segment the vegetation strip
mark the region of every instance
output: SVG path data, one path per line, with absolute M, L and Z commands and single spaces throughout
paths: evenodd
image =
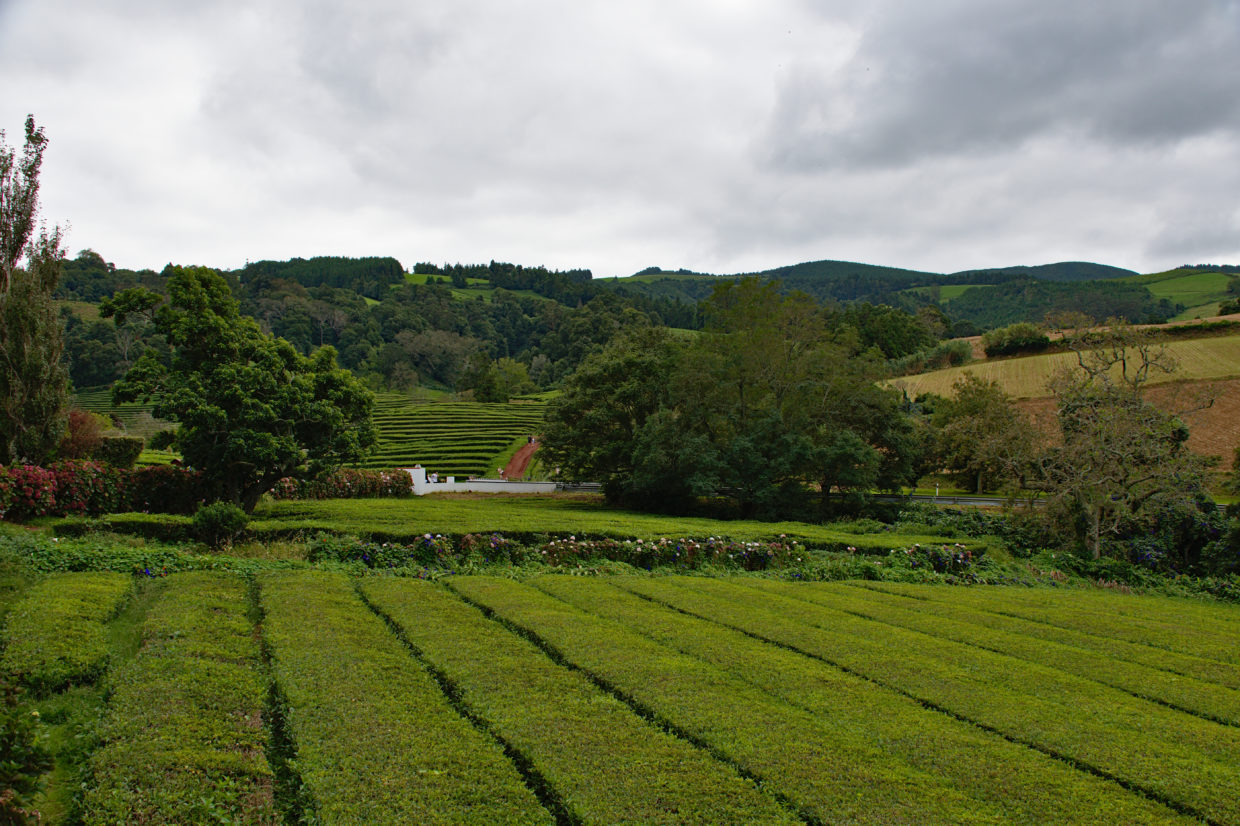
M 991 823 L 1003 820 L 999 809 L 969 798 L 934 773 L 892 761 L 888 753 L 831 718 L 824 719 L 770 696 L 725 671 L 656 643 L 615 623 L 589 614 L 526 585 L 498 578 L 469 576 L 448 579 L 448 586 L 530 635 L 568 663 L 580 669 L 658 721 L 757 778 L 765 790 L 788 800 L 804 818 L 814 823 Z
M 297 752 L 296 762 L 320 823 L 461 824 L 471 823 L 550 824 L 553 820 L 505 757 L 500 747 L 455 712 L 430 675 L 413 659 L 380 618 L 367 609 L 345 575 L 311 571 L 271 573 L 260 580 L 264 638 L 277 684 L 287 703 L 287 727 Z
M 973 624 L 948 613 L 921 612 L 914 607 L 891 602 L 899 598 L 845 586 L 816 583 L 797 585 L 767 581 L 752 581 L 752 586 L 855 615 L 1050 667 L 1114 687 L 1133 695 L 1189 713 L 1229 725 L 1240 725 L 1240 692 L 1199 680 L 1136 664 L 1100 658 L 1093 652 L 1028 636 Z
M 574 822 L 585 824 L 640 823 L 644 824 L 801 823 L 747 780 L 709 755 L 637 717 L 629 707 L 605 694 L 581 674 L 554 663 L 540 650 L 437 584 L 407 579 L 371 578 L 361 586 L 367 600 L 397 625 L 412 647 L 448 680 L 467 709 L 487 724 L 506 743 L 521 753 L 556 792 Z
M 973 798 L 1001 808 L 1006 819 L 1016 822 L 1054 824 L 1166 823 L 1176 820 L 1176 815 L 1165 807 L 1108 782 L 978 728 L 930 710 L 915 701 L 807 656 L 753 639 L 740 632 L 669 609 L 617 588 L 614 581 L 568 576 L 540 576 L 531 584 L 592 614 L 614 620 L 661 643 L 715 665 L 782 700 L 798 706 L 870 740 L 886 750 L 890 759 L 936 773 Z
M 1217 823 L 1240 822 L 1240 767 L 1234 759 L 1240 752 L 1240 734 L 1235 729 L 1183 714 L 1084 679 L 1024 662 L 739 585 L 700 578 L 626 579 L 623 586 L 684 610 L 839 665 L 942 710 L 1116 780 L 1190 814 Z
M 0 659 L 0 669 L 15 676 L 28 687 L 43 693 L 55 691 L 71 684 L 93 683 L 106 669 L 108 654 L 107 621 L 116 615 L 133 591 L 132 578 L 121 574 L 93 572 L 55 574 L 34 585 L 13 605 L 6 618 L 3 655 Z
M 273 824 L 279 822 L 273 804 L 271 771 L 264 753 L 266 738 L 261 719 L 264 691 L 244 580 L 232 575 L 198 572 L 169 576 L 145 618 L 139 655 L 107 677 L 113 690 L 100 733 L 104 745 L 90 760 L 91 783 L 83 804 L 84 824 L 143 823 L 198 823 Z
M 975 624 L 1057 642 L 1105 655 L 1110 659 L 1127 661 L 1180 674 L 1233 689 L 1240 689 L 1240 667 L 1209 659 L 1182 654 L 1140 643 L 1136 643 L 1010 615 L 988 611 L 962 603 L 960 589 L 899 583 L 853 582 L 848 585 L 903 598 L 922 611 L 959 617 Z
M 994 612 L 1124 641 L 1151 646 L 1184 655 L 1214 660 L 1235 667 L 1240 666 L 1240 647 L 1236 643 L 1236 630 L 1229 625 L 1212 629 L 1210 623 L 1167 620 L 1157 621 L 1075 606 L 1063 606 L 1056 598 L 1060 592 L 1037 589 L 1021 590 L 980 588 L 963 590 L 952 597 L 962 604 Z M 1228 607 L 1222 611 L 1228 614 L 1232 609 Z

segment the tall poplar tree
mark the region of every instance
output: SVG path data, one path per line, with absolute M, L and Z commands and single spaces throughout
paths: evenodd
M 6 145 L 4 132 L 0 129 L 0 464 L 44 461 L 53 455 L 64 432 L 66 420 L 67 371 L 62 362 L 63 332 L 52 294 L 59 280 L 64 256 L 59 228 L 38 227 L 38 177 L 47 140 L 42 128 L 37 128 L 31 115 L 25 123 L 25 145 L 20 156 Z

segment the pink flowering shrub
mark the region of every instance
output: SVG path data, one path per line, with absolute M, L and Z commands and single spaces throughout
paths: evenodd
M 135 511 L 174 513 L 193 513 L 204 498 L 199 473 L 173 467 L 126 469 L 88 461 L 68 461 L 53 464 L 46 468 L 27 465 L 0 466 L 0 518 L 17 521 L 46 516 L 93 516 L 112 512 Z
M 362 498 L 381 498 L 411 496 L 411 480 L 407 472 L 400 470 L 379 471 L 348 468 L 340 468 L 319 479 L 304 480 L 288 477 L 281 479 L 271 491 L 271 496 L 277 500 Z

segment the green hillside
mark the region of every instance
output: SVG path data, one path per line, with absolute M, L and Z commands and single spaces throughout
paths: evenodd
M 1143 286 L 1154 296 L 1186 307 L 1172 320 L 1183 320 L 1216 315 L 1220 301 L 1238 297 L 1240 293 L 1228 291 L 1233 282 L 1240 281 L 1240 276 L 1224 272 L 1191 268 L 1181 268 L 1165 272 L 1134 276 L 1123 280 L 1127 283 Z

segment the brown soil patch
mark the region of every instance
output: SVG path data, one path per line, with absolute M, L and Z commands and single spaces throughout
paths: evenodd
M 1221 457 L 1220 469 L 1227 470 L 1233 469 L 1234 451 L 1240 444 L 1240 379 L 1216 381 L 1168 383 L 1151 387 L 1145 395 L 1151 402 L 1164 410 L 1177 411 L 1189 409 L 1212 397 L 1214 401 L 1210 406 L 1184 414 L 1183 418 L 1190 430 L 1189 449 L 1201 455 Z M 1018 400 L 1015 405 L 1029 416 L 1038 430 L 1049 440 L 1053 438 L 1056 430 L 1054 399 L 1050 398 Z

